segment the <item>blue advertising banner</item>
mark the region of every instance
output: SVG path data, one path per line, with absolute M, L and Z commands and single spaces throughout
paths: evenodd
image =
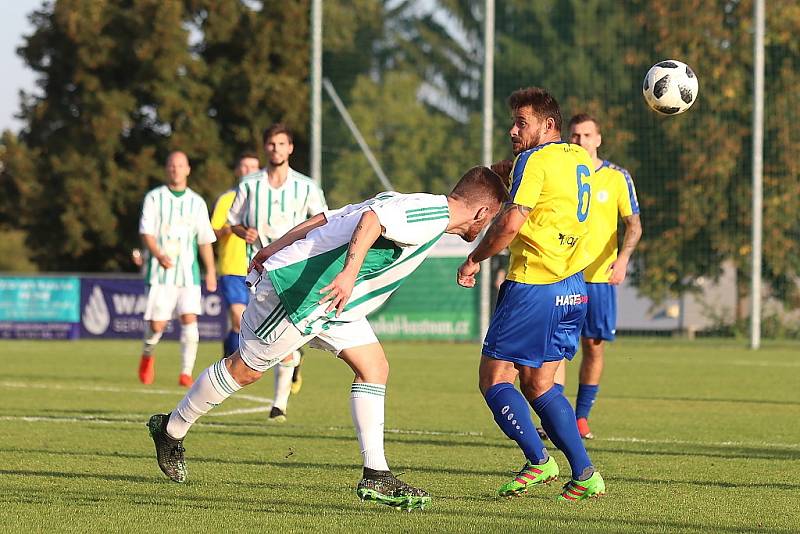
M 144 321 L 143 316 L 147 301 L 144 282 L 141 278 L 104 278 L 82 277 L 80 295 L 80 338 L 142 338 L 144 330 Z M 221 295 L 217 293 L 208 293 L 204 291 L 202 299 L 203 314 L 199 316 L 198 323 L 201 339 L 210 340 L 220 340 L 227 331 L 227 313 Z M 168 324 L 164 339 L 179 339 L 179 324 L 176 319 Z
M 0 338 L 7 339 L 74 339 L 78 337 L 80 282 L 77 277 L 39 277 L 0 277 Z

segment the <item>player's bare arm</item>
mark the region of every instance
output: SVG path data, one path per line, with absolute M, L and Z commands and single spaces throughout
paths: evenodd
M 311 218 L 304 221 L 293 228 L 280 238 L 262 249 L 255 255 L 248 268 L 248 273 L 254 269 L 259 272 L 263 272 L 263 263 L 271 256 L 282 249 L 305 237 L 310 231 L 327 223 L 327 220 L 323 212 Z
M 458 270 L 457 279 L 458 283 L 464 287 L 474 287 L 476 282 L 475 276 L 480 270 L 480 262 L 495 255 L 507 247 L 515 237 L 530 214 L 531 208 L 513 203 L 507 203 L 500 211 L 489 227 L 486 234 L 474 251 L 470 254 Z
M 629 261 L 642 235 L 642 226 L 639 214 L 633 214 L 622 218 L 625 225 L 625 231 L 622 245 L 619 251 L 617 259 L 610 265 L 611 275 L 608 282 L 613 285 L 618 285 L 622 283 L 626 277 L 627 267 Z
M 150 252 L 151 256 L 157 259 L 163 268 L 168 269 L 173 266 L 171 259 L 165 254 L 161 252 L 157 244 L 155 236 L 147 234 L 141 234 L 142 243 L 146 249 Z
M 232 230 L 231 226 L 226 224 L 222 228 L 216 229 L 214 229 L 214 233 L 218 241 L 219 240 L 228 235 L 232 234 Z
M 205 269 L 205 277 L 206 287 L 209 292 L 213 292 L 216 291 L 217 283 L 216 271 L 213 250 L 211 243 L 198 245 L 198 253 Z
M 355 285 L 356 278 L 368 251 L 381 234 L 383 230 L 377 215 L 372 210 L 367 210 L 362 216 L 353 233 L 349 244 L 344 266 L 341 272 L 333 279 L 331 283 L 320 290 L 323 295 L 319 303 L 331 301 L 326 311 L 330 312 L 335 308 L 337 317 L 342 313 Z
M 248 227 L 241 225 L 235 225 L 231 227 L 231 231 L 236 235 L 244 240 L 249 244 L 254 243 L 258 238 L 258 232 L 256 228 Z

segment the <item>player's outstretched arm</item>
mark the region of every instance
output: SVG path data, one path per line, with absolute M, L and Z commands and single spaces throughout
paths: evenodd
M 330 301 L 326 313 L 336 309 L 336 317 L 342 313 L 353 290 L 357 276 L 368 251 L 382 233 L 382 227 L 376 213 L 370 209 L 363 213 L 353 233 L 349 244 L 344 266 L 341 272 L 335 277 L 331 283 L 319 291 L 323 296 L 319 302 L 320 304 Z
M 327 223 L 324 213 L 320 213 L 309 219 L 299 224 L 285 234 L 280 238 L 260 250 L 253 259 L 248 268 L 248 272 L 254 269 L 259 272 L 263 272 L 263 263 L 273 254 L 299 240 L 305 238 L 310 231 Z
M 458 283 L 464 287 L 474 287 L 476 282 L 475 276 L 480 270 L 480 262 L 497 254 L 508 247 L 530 214 L 531 208 L 517 204 L 508 203 L 501 210 L 491 224 L 484 237 L 458 270 L 457 279 Z
M 608 267 L 612 271 L 608 282 L 613 285 L 618 285 L 622 283 L 626 276 L 628 263 L 642 235 L 642 226 L 639 214 L 633 214 L 622 219 L 625 225 L 625 231 L 622 244 L 616 260 Z

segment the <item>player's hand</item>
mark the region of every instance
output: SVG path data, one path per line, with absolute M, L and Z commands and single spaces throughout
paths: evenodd
M 252 228 L 248 227 L 245 232 L 244 240 L 249 244 L 251 244 L 255 242 L 258 238 L 259 237 L 258 232 L 255 228 Z
M 169 256 L 166 255 L 162 253 L 157 253 L 156 258 L 161 266 L 166 269 L 169 269 L 173 267 L 173 265 L 172 261 Z
M 217 279 L 215 273 L 206 273 L 205 277 L 206 287 L 208 292 L 215 292 L 217 288 Z
M 609 284 L 613 285 L 617 285 L 621 284 L 624 280 L 626 276 L 627 270 L 628 260 L 624 258 L 617 258 L 609 267 L 607 270 L 611 272 L 609 279 Z
M 258 273 L 263 273 L 264 269 L 263 265 L 266 261 L 274 252 L 271 245 L 269 245 L 260 249 L 253 258 L 249 264 L 247 272 L 249 273 L 255 269 Z
M 342 270 L 333 280 L 330 284 L 324 287 L 319 291 L 323 296 L 318 303 L 321 304 L 330 301 L 330 303 L 326 309 L 326 314 L 336 309 L 336 317 L 341 315 L 352 293 L 355 284 L 356 276 Z
M 476 279 L 475 275 L 480 271 L 480 263 L 474 262 L 468 257 L 465 261 L 459 268 L 457 274 L 457 283 L 464 287 L 470 288 L 474 287 L 476 283 Z

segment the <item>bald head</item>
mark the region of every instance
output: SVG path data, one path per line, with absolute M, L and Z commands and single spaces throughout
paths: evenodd
M 165 167 L 167 178 L 167 182 L 170 189 L 177 190 L 184 190 L 187 186 L 187 180 L 191 170 L 187 156 L 184 152 L 178 151 L 174 151 L 168 155 Z

